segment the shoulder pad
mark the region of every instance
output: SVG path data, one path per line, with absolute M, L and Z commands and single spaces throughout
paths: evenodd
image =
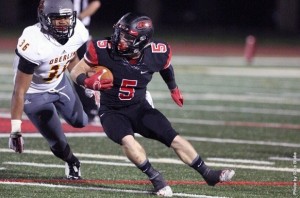
M 40 39 L 39 40 L 40 35 L 42 35 L 40 31 L 37 26 L 30 26 L 26 28 L 25 28 L 21 36 L 19 37 L 17 45 L 17 50 L 20 55 L 29 61 L 35 63 L 35 64 L 39 64 L 40 62 L 38 52 L 38 47 Z
M 149 43 L 149 46 L 145 49 L 144 54 L 145 52 L 145 58 L 146 64 L 151 65 L 151 66 L 154 70 L 155 71 L 159 71 L 168 67 L 169 67 L 171 60 L 172 56 L 172 52 L 170 47 L 167 43 L 163 42 L 158 42 L 157 41 Z
M 85 26 L 83 24 L 80 20 L 77 20 L 75 28 L 75 32 L 73 36 L 76 35 L 80 35 L 81 38 L 83 42 L 87 42 L 89 38 L 89 33 Z

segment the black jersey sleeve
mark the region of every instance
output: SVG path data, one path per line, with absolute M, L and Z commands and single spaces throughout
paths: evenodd
M 38 65 L 29 61 L 21 56 L 18 52 L 19 51 L 15 50 L 16 53 L 19 57 L 18 70 L 22 71 L 24 73 L 29 74 L 33 74 L 34 72 L 35 67 L 39 66 Z
M 167 68 L 160 71 L 160 74 L 170 90 L 175 89 L 177 86 L 175 79 L 174 70 L 172 65 L 168 65 L 170 66 L 168 67 Z

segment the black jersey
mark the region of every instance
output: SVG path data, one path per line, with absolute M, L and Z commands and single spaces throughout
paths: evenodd
M 84 59 L 92 65 L 100 65 L 106 67 L 112 71 L 114 78 L 112 89 L 101 91 L 101 96 L 100 103 L 104 105 L 116 108 L 127 106 L 138 103 L 145 99 L 146 90 L 148 84 L 151 80 L 154 72 L 158 72 L 167 68 L 170 66 L 170 62 L 172 55 L 170 47 L 167 43 L 155 41 L 151 42 L 143 51 L 143 53 L 136 63 L 129 62 L 126 58 L 115 55 L 111 53 L 111 43 L 107 40 L 95 40 L 90 43 Z

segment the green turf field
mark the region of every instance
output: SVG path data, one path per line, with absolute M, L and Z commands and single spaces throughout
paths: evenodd
M 152 165 L 163 173 L 174 191 L 174 197 L 234 197 L 277 198 L 290 197 L 295 198 L 300 196 L 300 77 L 300 68 L 286 60 L 283 67 L 277 66 L 278 60 L 270 60 L 267 66 L 265 62 L 256 62 L 254 66 L 245 65 L 241 59 L 231 63 L 227 60 L 219 62 L 211 56 L 205 64 L 201 62 L 205 57 L 200 57 L 192 62 L 183 63 L 174 57 L 174 64 L 178 84 L 182 91 L 185 99 L 184 107 L 180 108 L 172 101 L 166 86 L 157 73 L 149 87 L 155 106 L 163 112 L 170 120 L 175 128 L 192 143 L 209 165 L 215 168 L 231 167 L 237 172 L 232 182 L 211 187 L 204 184 L 202 178 L 193 170 L 180 162 L 173 152 L 159 143 L 139 137 L 136 138 L 145 146 Z M 20 154 L 15 154 L 7 148 L 8 134 L 0 134 L 0 197 L 49 197 L 53 198 L 62 197 L 102 197 L 106 198 L 121 197 L 154 197 L 151 193 L 152 187 L 144 174 L 134 167 L 123 155 L 120 147 L 101 134 L 90 138 L 83 133 L 81 137 L 75 137 L 69 134 L 69 143 L 82 162 L 82 175 L 84 180 L 77 182 L 68 182 L 62 179 L 64 175 L 64 164 L 50 153 L 46 141 L 39 137 L 24 136 L 26 153 Z M 12 73 L 9 56 L 0 61 L 1 68 L 0 75 L 0 92 L 2 116 L 8 111 L 12 88 Z

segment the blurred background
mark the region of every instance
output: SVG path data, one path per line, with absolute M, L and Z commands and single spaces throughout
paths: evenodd
M 281 44 L 298 45 L 300 25 L 300 0 L 198 0 L 101 0 L 102 6 L 92 18 L 91 29 L 92 35 L 97 36 L 110 36 L 112 29 L 112 25 L 124 14 L 130 11 L 137 11 L 148 14 L 153 19 L 156 31 L 156 36 L 160 36 L 168 39 L 185 40 L 195 42 L 223 42 L 242 43 L 247 35 L 252 34 L 258 37 L 261 44 L 272 42 L 280 42 Z M 12 0 L 8 1 L 2 1 L 0 8 L 0 23 L 1 37 L 19 36 L 23 28 L 36 22 L 36 10 L 39 0 Z

